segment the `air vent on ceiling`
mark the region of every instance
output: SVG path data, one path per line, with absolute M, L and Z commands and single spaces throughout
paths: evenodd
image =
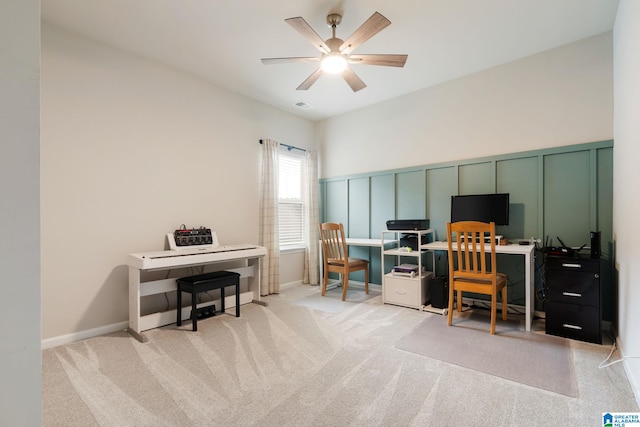
M 299 101 L 293 104 L 299 108 L 304 109 L 312 109 L 313 107 L 313 106 L 303 101 Z

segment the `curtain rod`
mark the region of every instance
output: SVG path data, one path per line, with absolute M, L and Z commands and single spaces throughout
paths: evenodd
M 301 148 L 285 144 L 281 143 L 280 144 L 280 145 L 286 147 L 288 151 L 295 150 L 299 150 L 305 152 L 308 150 Z M 263 144 L 263 140 L 261 138 L 258 143 Z

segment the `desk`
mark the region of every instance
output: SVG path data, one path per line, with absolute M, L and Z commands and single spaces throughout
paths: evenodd
M 357 238 L 344 238 L 347 246 L 374 247 L 380 248 L 381 250 L 385 248 L 383 247 L 388 244 L 395 243 L 397 240 L 391 240 L 385 239 L 384 241 L 381 239 Z M 322 241 L 319 241 L 319 249 L 318 256 L 320 280 L 320 284 L 322 282 L 324 262 L 322 246 Z
M 534 300 L 534 256 L 535 244 L 527 245 L 511 244 L 506 246 L 496 245 L 496 253 L 506 254 L 521 255 L 525 257 L 525 327 L 526 331 L 530 331 L 534 312 L 533 306 Z M 421 249 L 435 251 L 448 251 L 448 243 L 444 240 L 421 245 Z M 490 252 L 490 245 L 486 245 L 487 248 Z

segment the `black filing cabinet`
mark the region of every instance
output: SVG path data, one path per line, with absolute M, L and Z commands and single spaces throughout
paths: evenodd
M 601 323 L 602 314 L 601 307 L 601 290 L 600 277 L 601 259 L 587 256 L 561 256 L 547 255 L 545 265 L 545 278 L 548 295 L 546 310 L 546 333 L 589 342 L 602 344 Z

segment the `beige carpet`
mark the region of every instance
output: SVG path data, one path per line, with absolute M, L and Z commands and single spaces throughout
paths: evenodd
M 262 427 L 351 426 L 529 426 L 552 424 L 571 426 L 600 425 L 603 412 L 637 412 L 638 408 L 620 363 L 599 371 L 597 366 L 609 353 L 609 347 L 577 342 L 571 342 L 578 382 L 578 397 L 571 397 L 518 383 L 396 348 L 396 342 L 430 316 L 442 321 L 441 316 L 381 303 L 381 296 L 376 296 L 358 304 L 347 304 L 341 313 L 332 313 L 295 304 L 299 300 L 317 293 L 319 288 L 299 285 L 263 299 L 270 305 L 247 304 L 242 307 L 240 319 L 230 315 L 220 315 L 198 322 L 198 332 L 192 332 L 190 323 L 178 328 L 173 325 L 144 332 L 149 339 L 144 345 L 122 331 L 46 350 L 42 354 L 42 425 L 46 427 L 140 426 L 258 426 Z M 487 405 L 488 394 L 495 400 Z
M 434 315 L 427 318 L 396 344 L 396 348 L 444 361 L 520 383 L 573 397 L 577 397 L 577 390 L 572 353 L 569 340 L 564 338 L 527 332 L 520 329 L 520 322 L 498 320 L 496 326 L 496 335 L 490 335 L 490 315 L 472 313 L 467 317 L 455 318 L 452 326 L 447 325 L 446 317 Z

